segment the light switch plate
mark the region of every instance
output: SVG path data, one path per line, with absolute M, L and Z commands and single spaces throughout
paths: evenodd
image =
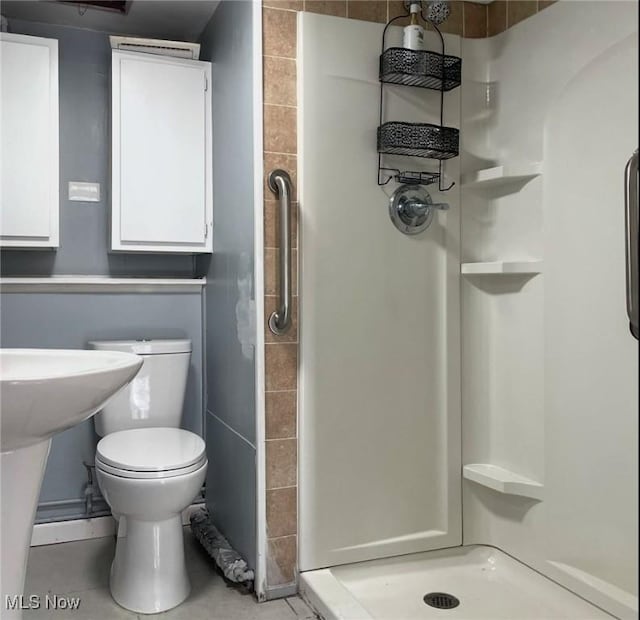
M 70 201 L 93 202 L 100 202 L 100 183 L 84 182 L 74 182 L 72 181 L 68 183 L 68 198 Z

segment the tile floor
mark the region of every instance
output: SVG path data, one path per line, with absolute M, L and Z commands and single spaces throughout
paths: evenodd
M 109 569 L 114 550 L 114 541 L 112 537 L 37 547 L 31 549 L 28 566 L 25 591 L 27 595 L 37 594 L 43 597 L 46 593 L 81 598 L 78 610 L 29 610 L 24 613 L 24 620 L 144 620 L 157 618 L 163 620 L 311 620 L 317 618 L 300 598 L 295 597 L 258 604 L 252 595 L 243 594 L 233 588 L 229 588 L 215 570 L 212 561 L 185 527 L 185 549 L 192 588 L 189 598 L 181 605 L 165 613 L 154 615 L 135 614 L 120 607 L 111 598 L 108 587 Z

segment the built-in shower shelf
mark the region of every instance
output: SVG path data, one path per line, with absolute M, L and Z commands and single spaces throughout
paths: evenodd
M 530 274 L 534 275 L 542 272 L 542 261 L 538 260 L 529 260 L 525 261 L 506 261 L 461 263 L 461 274 L 469 276 L 474 275 L 525 275 Z
M 539 161 L 535 163 L 525 164 L 507 165 L 478 170 L 473 172 L 462 175 L 462 186 L 466 188 L 475 188 L 480 189 L 504 186 L 526 182 L 542 174 L 542 165 Z
M 470 464 L 463 467 L 463 477 L 466 479 L 504 494 L 523 496 L 539 500 L 543 500 L 544 485 L 540 483 L 498 466 L 487 464 Z

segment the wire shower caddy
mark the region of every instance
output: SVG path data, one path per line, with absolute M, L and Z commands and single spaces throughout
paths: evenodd
M 380 91 L 379 106 L 379 124 L 377 132 L 378 167 L 378 185 L 385 185 L 394 178 L 398 183 L 427 185 L 438 183 L 439 191 L 448 191 L 455 183 L 443 188 L 443 161 L 459 155 L 459 129 L 444 126 L 444 93 L 458 87 L 461 82 L 461 58 L 445 54 L 444 38 L 438 27 L 427 20 L 421 6 L 421 16 L 425 22 L 430 23 L 439 36 L 441 47 L 441 53 L 424 50 L 414 50 L 398 47 L 385 48 L 387 29 L 396 21 L 409 15 L 409 13 L 392 18 L 386 25 L 383 31 L 379 70 Z M 384 122 L 384 84 L 394 84 L 440 91 L 440 104 L 439 125 L 427 123 Z M 434 159 L 438 160 L 438 172 L 402 170 L 383 166 L 383 155 L 399 155 Z

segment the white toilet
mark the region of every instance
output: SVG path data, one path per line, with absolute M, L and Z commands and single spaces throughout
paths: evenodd
M 204 441 L 198 435 L 179 428 L 181 419 L 191 348 L 190 340 L 149 340 L 145 341 L 95 341 L 88 344 L 95 349 L 132 352 L 144 357 L 144 365 L 129 386 L 119 393 L 94 417 L 96 431 L 102 438 L 98 443 L 95 461 L 98 484 L 118 523 L 118 535 L 115 556 L 111 568 L 110 587 L 113 598 L 122 607 L 138 613 L 158 613 L 179 605 L 189 594 L 190 586 L 185 564 L 181 513 L 197 495 L 204 481 L 207 467 Z

